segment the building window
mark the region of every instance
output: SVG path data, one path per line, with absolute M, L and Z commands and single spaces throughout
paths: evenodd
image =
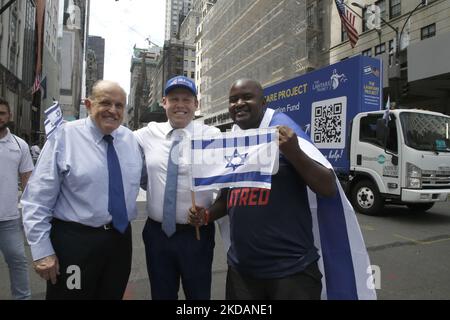
M 313 27 L 314 25 L 314 6 L 309 6 L 307 9 L 307 21 L 308 27 Z
M 363 56 L 372 57 L 372 50 L 370 47 L 369 49 L 362 51 L 362 54 Z
M 389 43 L 389 66 L 395 65 L 394 64 L 394 60 L 396 48 L 394 48 L 394 40 L 390 40 Z
M 364 32 L 369 30 L 367 26 L 367 22 L 370 12 L 369 13 L 366 7 L 363 9 L 362 18 L 363 16 L 362 31 Z
M 341 38 L 342 42 L 344 42 L 348 40 L 348 35 L 345 28 L 343 27 L 345 26 L 341 26 Z
M 385 19 L 387 18 L 386 15 L 386 0 L 378 0 L 380 1 L 376 1 L 375 4 L 376 5 L 380 8 L 380 12 L 381 18 Z
M 401 1 L 399 0 L 390 0 L 390 18 L 392 19 L 401 15 Z
M 191 61 L 191 68 L 194 69 L 195 69 L 195 61 Z
M 386 52 L 386 48 L 385 43 L 383 43 L 381 44 L 376 46 L 375 49 L 375 56 L 381 55 L 382 54 Z
M 188 72 L 186 71 L 184 71 L 183 74 L 186 78 L 188 76 Z
M 195 72 L 191 72 L 191 78 L 194 79 L 195 79 Z
M 422 40 L 433 37 L 436 35 L 436 23 L 429 25 L 421 29 L 421 40 Z

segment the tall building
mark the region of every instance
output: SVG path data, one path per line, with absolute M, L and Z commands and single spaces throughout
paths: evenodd
M 149 100 L 151 95 L 152 81 L 156 76 L 158 64 L 162 48 L 155 46 L 145 49 L 135 48 L 131 63 L 131 70 L 130 68 L 131 75 L 130 92 L 128 102 L 128 107 L 127 114 L 128 120 L 127 122 L 129 127 L 133 129 L 139 129 L 142 125 L 142 117 L 144 113 L 149 106 Z
M 177 37 L 179 30 L 180 25 L 182 21 L 180 21 L 180 16 L 184 18 L 192 7 L 192 0 L 166 0 L 166 9 L 165 32 L 165 40 L 169 40 Z
M 98 75 L 98 64 L 94 50 L 88 49 L 86 55 L 86 96 L 88 97 L 91 95 L 94 84 L 99 80 Z
M 328 64 L 328 48 L 325 35 L 330 28 L 329 21 L 326 17 L 332 2 L 320 0 L 284 0 L 275 2 L 268 0 L 218 0 L 205 16 L 202 22 L 197 38 L 197 48 L 201 53 L 196 55 L 200 66 L 197 70 L 197 79 L 201 93 L 201 110 L 207 124 L 222 126 L 228 126 L 231 122 L 228 113 L 228 95 L 231 84 L 237 79 L 242 77 L 258 79 L 265 86 L 294 77 Z
M 330 19 L 332 21 L 331 36 L 330 63 L 340 61 L 351 56 L 360 54 L 379 58 L 383 60 L 384 70 L 384 84 L 385 100 L 389 94 L 392 100 L 403 107 L 427 109 L 450 114 L 450 61 L 448 57 L 450 50 L 450 0 L 428 0 L 426 5 L 421 5 L 422 0 L 362 0 L 351 2 L 348 6 L 364 19 L 357 19 L 356 27 L 360 35 L 356 47 L 352 49 L 347 39 L 346 34 L 342 31 L 337 11 L 334 7 Z M 372 15 L 379 10 L 382 19 L 379 30 L 368 28 L 367 22 L 373 25 Z M 376 4 L 378 8 L 367 6 Z M 359 2 L 359 6 L 352 5 Z
M 63 34 L 61 48 L 61 74 L 60 103 L 65 119 L 70 121 L 79 118 L 81 102 L 84 97 L 85 91 L 83 87 L 83 67 L 85 55 L 85 36 L 87 25 L 87 19 L 89 4 L 89 0 L 64 0 Z
M 35 3 L 30 1 L 16 1 L 9 6 L 0 16 L 0 96 L 8 100 L 12 110 L 13 116 L 13 120 L 12 131 L 25 138 L 29 142 L 35 139 L 33 129 L 31 125 L 32 111 L 32 100 L 31 89 L 34 81 L 35 59 L 35 20 L 36 12 Z M 5 1 L 1 1 L 2 7 L 8 3 Z
M 86 65 L 86 79 L 85 83 L 86 87 L 86 96 L 89 96 L 91 94 L 92 88 L 96 81 L 103 79 L 104 71 L 104 61 L 105 43 L 105 39 L 101 37 L 97 36 L 89 36 L 87 40 Z
M 203 64 L 203 49 L 202 45 L 203 27 L 203 23 L 204 19 L 217 0 L 194 0 L 193 7 L 193 11 L 199 13 L 200 17 L 200 22 L 197 26 L 195 38 L 196 54 L 196 60 L 195 81 L 198 92 L 199 109 L 196 111 L 196 115 L 201 116 L 202 112 L 202 96 L 203 88 L 201 85 L 201 75 L 203 75 L 202 62 Z
M 58 100 L 60 93 L 60 88 L 61 58 L 59 46 L 60 36 L 63 31 L 58 29 L 63 27 L 59 25 L 60 1 L 58 0 L 46 0 L 45 14 L 44 19 L 44 36 L 42 73 L 43 85 L 44 86 L 41 97 L 41 118 L 40 131 L 44 133 L 44 127 L 43 123 L 45 119 L 44 110 L 53 104 L 53 99 Z M 41 137 L 43 139 L 43 133 Z
M 99 36 L 89 36 L 87 42 L 88 46 L 88 50 L 89 49 L 94 51 L 97 63 L 97 79 L 101 81 L 104 77 L 104 67 L 105 45 L 105 39 Z
M 194 45 L 195 42 L 196 32 L 198 25 L 199 27 L 201 17 L 201 13 L 195 10 L 196 9 L 191 9 L 184 18 L 180 26 L 178 34 L 179 39 Z

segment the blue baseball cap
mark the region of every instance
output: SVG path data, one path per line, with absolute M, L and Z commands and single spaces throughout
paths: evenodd
M 167 96 L 170 91 L 177 88 L 184 88 L 190 91 L 196 98 L 197 94 L 197 90 L 195 84 L 192 79 L 188 78 L 184 76 L 177 76 L 168 80 L 164 91 L 165 96 Z

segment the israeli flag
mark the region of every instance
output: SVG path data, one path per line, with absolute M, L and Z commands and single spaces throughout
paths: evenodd
M 45 116 L 46 114 L 46 119 L 44 123 L 45 127 L 45 131 L 48 139 L 52 134 L 53 134 L 60 124 L 61 125 L 63 122 L 63 115 L 58 101 L 55 101 L 53 105 L 51 107 L 44 111 Z
M 278 159 L 279 155 L 278 146 L 278 131 L 274 128 L 269 129 L 255 129 L 238 132 L 229 132 L 211 136 L 191 137 L 192 191 L 199 191 L 217 189 L 231 187 L 254 187 L 271 189 L 271 176 L 278 170 Z
M 320 256 L 318 263 L 320 271 L 323 275 L 322 282 L 322 299 L 335 300 L 375 300 L 377 297 L 375 288 L 376 284 L 374 274 L 358 222 L 355 213 L 340 184 L 336 179 L 338 191 L 335 197 L 331 198 L 318 197 L 312 190 L 308 188 L 308 200 L 313 222 L 314 243 L 319 252 Z M 267 109 L 259 128 L 279 126 L 284 125 L 289 127 L 296 132 L 300 148 L 311 158 L 329 169 L 333 167 L 314 145 L 311 140 L 292 119 L 282 113 L 276 112 L 271 109 Z M 222 238 L 227 252 L 230 245 L 230 227 L 228 217 L 224 217 L 219 226 Z M 240 130 L 239 126 L 234 126 L 233 130 Z

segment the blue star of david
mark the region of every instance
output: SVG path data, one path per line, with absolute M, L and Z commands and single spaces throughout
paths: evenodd
M 226 166 L 226 168 L 233 168 L 233 172 L 234 171 L 239 167 L 245 164 L 244 163 L 244 162 L 248 155 L 248 153 L 244 154 L 240 154 L 236 148 L 232 156 L 225 156 L 225 160 L 226 159 L 228 163 Z

